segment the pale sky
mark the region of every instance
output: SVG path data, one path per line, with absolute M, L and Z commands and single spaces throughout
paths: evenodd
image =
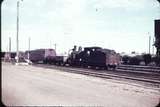
M 19 50 L 24 51 L 28 49 L 28 38 L 31 37 L 31 49 L 48 48 L 54 48 L 54 44 L 57 43 L 57 49 L 58 53 L 62 53 L 71 49 L 75 45 L 84 47 L 87 46 L 99 46 L 104 48 L 113 49 L 117 52 L 124 52 L 129 53 L 133 51 L 140 52 L 138 53 L 148 52 L 148 48 L 149 34 L 152 38 L 151 42 L 153 43 L 154 31 L 154 19 L 160 19 L 160 3 L 156 0 L 24 0 L 20 2 L 19 15 L 20 19 L 19 28 Z M 16 6 L 17 0 L 4 0 L 2 4 L 2 13 L 1 17 L 2 23 L 2 51 L 7 51 L 9 48 L 9 36 L 12 40 L 12 51 L 16 51 L 16 17 L 17 13 L 16 10 Z

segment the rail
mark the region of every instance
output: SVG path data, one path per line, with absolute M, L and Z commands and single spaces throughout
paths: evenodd
M 117 69 L 130 70 L 136 71 L 140 71 L 153 72 L 159 72 L 160 74 L 160 67 L 147 66 L 143 66 L 131 65 L 121 65 L 117 67 Z
M 152 76 L 153 75 L 148 76 L 138 75 L 132 75 L 125 73 L 127 74 L 123 73 L 121 74 L 120 72 L 112 71 L 113 72 L 107 71 L 109 72 L 105 71 L 106 72 L 99 70 L 99 72 L 96 70 L 87 69 L 81 68 L 65 67 L 47 65 L 39 64 L 40 65 L 36 64 L 35 66 L 38 66 L 47 68 L 56 69 L 68 72 L 82 74 L 91 76 L 103 78 L 110 79 L 114 78 L 119 79 L 124 79 L 137 81 L 142 82 L 153 84 L 155 85 L 156 84 L 159 89 L 160 85 L 160 76 L 159 76 L 154 77 L 154 75 Z

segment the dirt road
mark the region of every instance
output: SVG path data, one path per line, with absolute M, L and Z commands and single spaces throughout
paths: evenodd
M 2 63 L 2 101 L 5 105 L 12 106 L 18 106 L 16 105 L 25 106 L 29 105 L 34 106 L 45 106 L 49 105 L 58 106 L 96 106 L 119 107 L 155 107 L 159 100 L 160 96 L 160 90 L 149 89 L 139 86 L 135 86 L 113 80 L 101 79 L 102 78 L 91 77 L 83 75 L 64 72 L 61 72 L 57 70 L 42 68 L 32 66 L 28 66 L 20 65 L 18 66 L 6 63 Z

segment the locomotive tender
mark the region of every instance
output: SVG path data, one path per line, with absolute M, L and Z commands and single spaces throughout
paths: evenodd
M 100 47 L 85 47 L 83 51 L 81 46 L 77 51 L 76 47 L 75 45 L 71 52 L 68 56 L 57 56 L 55 50 L 53 49 L 39 49 L 25 52 L 26 56 L 25 58 L 27 58 L 29 52 L 29 59 L 34 63 L 40 63 L 38 62 L 58 65 L 66 65 L 73 66 L 84 67 L 101 68 L 106 69 L 111 68 L 115 69 L 118 64 L 119 66 L 120 62 L 120 55 L 118 54 L 113 50 L 107 49 L 103 49 Z

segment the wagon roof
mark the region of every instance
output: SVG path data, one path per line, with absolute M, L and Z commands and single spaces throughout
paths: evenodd
M 106 53 L 117 53 L 113 50 L 107 49 L 99 49 L 96 51 L 100 51 Z
M 40 51 L 48 50 L 52 50 L 56 51 L 53 49 L 49 48 L 47 49 L 38 49 L 30 50 L 31 51 Z M 27 53 L 28 51 L 28 50 L 26 51 Z

